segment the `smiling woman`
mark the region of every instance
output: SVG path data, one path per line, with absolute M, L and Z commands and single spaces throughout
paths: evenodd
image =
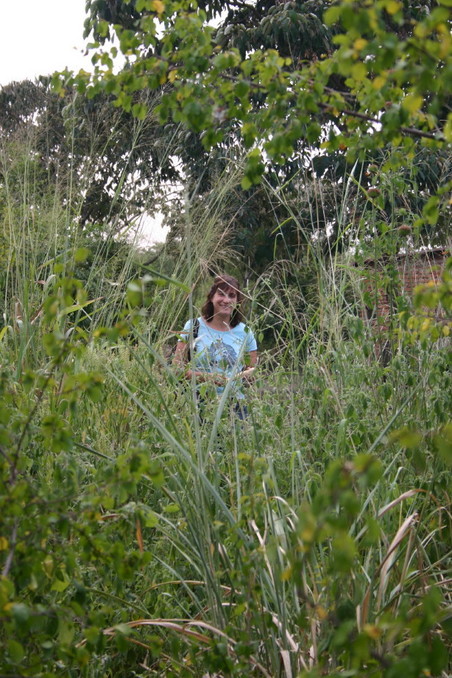
M 243 295 L 236 279 L 228 275 L 221 275 L 216 277 L 209 292 L 200 317 L 185 324 L 176 348 L 174 364 L 184 369 L 184 377 L 188 379 L 194 377 L 197 384 L 206 383 L 215 385 L 217 394 L 221 395 L 228 383 L 232 380 L 231 393 L 236 402 L 242 405 L 239 409 L 239 415 L 245 413 L 242 403 L 244 395 L 240 388 L 243 382 L 251 381 L 258 361 L 257 345 L 253 333 L 245 324 L 241 309 Z M 193 350 L 188 363 L 186 348 L 189 343 L 193 343 Z

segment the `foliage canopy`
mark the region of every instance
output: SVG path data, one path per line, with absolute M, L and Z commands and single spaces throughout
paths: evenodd
M 140 0 L 110 3 L 88 2 L 90 13 L 85 32 L 94 34 L 95 77 L 80 72 L 76 79 L 78 88 L 92 97 L 103 91 L 114 96 L 116 105 L 142 119 L 148 110 L 138 94 L 149 90 L 162 92 L 157 112 L 162 123 L 171 118 L 200 133 L 206 149 L 222 143 L 227 127 L 234 127 L 248 151 L 246 172 L 242 185 L 247 188 L 260 179 L 264 170 L 264 157 L 281 164 L 291 157 L 300 140 L 327 150 L 346 149 L 348 159 L 363 158 L 367 151 L 390 144 L 400 151 L 400 162 L 412 151 L 415 139 L 420 139 L 434 149 L 452 141 L 452 115 L 449 111 L 452 71 L 449 0 L 417 5 L 396 0 L 323 2 L 314 12 L 312 2 L 257 3 L 255 8 L 232 3 L 227 5 L 229 13 L 218 29 L 208 21 L 221 10 L 217 4 L 180 1 Z M 284 42 L 278 31 L 279 26 L 287 40 L 295 23 L 303 20 L 303 35 L 312 37 L 302 50 Z M 261 20 L 257 28 L 250 30 L 251 18 L 260 11 Z M 122 52 L 125 66 L 115 71 L 115 57 Z M 241 30 L 247 38 L 243 45 L 238 37 Z M 55 83 L 63 92 L 64 78 Z M 108 46 L 113 35 L 117 44 Z

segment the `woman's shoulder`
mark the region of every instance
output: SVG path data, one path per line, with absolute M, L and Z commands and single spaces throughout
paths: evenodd
M 191 331 L 192 327 L 196 329 L 200 324 L 203 320 L 202 317 L 194 317 L 196 318 L 191 318 L 186 321 L 183 330 L 183 332 L 187 332 Z
M 252 332 L 251 328 L 244 322 L 239 322 L 233 329 L 239 332 L 245 333 L 249 333 Z
M 238 335 L 243 340 L 245 341 L 249 351 L 257 349 L 257 344 L 255 336 L 250 326 L 242 322 L 234 328 L 237 332 L 236 336 Z

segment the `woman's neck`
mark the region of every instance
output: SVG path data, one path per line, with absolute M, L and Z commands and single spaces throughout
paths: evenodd
M 227 331 L 231 329 L 231 319 L 229 315 L 223 316 L 218 314 L 213 316 L 210 320 L 206 320 L 206 323 L 211 327 L 219 331 Z

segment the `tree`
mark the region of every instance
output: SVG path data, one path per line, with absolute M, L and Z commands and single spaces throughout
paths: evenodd
M 294 146 L 300 139 L 324 145 L 330 151 L 346 145 L 350 158 L 390 142 L 411 149 L 410 138 L 421 138 L 434 145 L 451 140 L 452 117 L 446 115 L 450 94 L 448 82 L 451 67 L 448 0 L 433 4 L 432 12 L 422 12 L 422 8 L 407 9 L 408 5 L 394 0 L 382 0 L 369 6 L 359 1 L 327 3 L 322 26 L 324 31 L 330 26 L 335 32 L 330 53 L 307 63 L 292 59 L 289 48 L 280 51 L 260 49 L 250 43 L 247 54 L 227 43 L 223 49 L 224 33 L 208 24 L 208 18 L 216 12 L 216 5 L 207 5 L 208 11 L 189 3 L 160 2 L 156 0 L 136 0 L 132 20 L 122 25 L 106 18 L 106 13 L 95 14 L 100 3 L 88 3 L 92 15 L 87 25 L 97 36 L 110 37 L 114 27 L 127 66 L 115 75 L 112 58 L 118 53 L 115 46 L 110 53 L 99 49 L 94 58 L 97 68 L 94 78 L 81 73 L 77 80 L 79 89 L 92 96 L 103 90 L 114 95 L 117 104 L 143 118 L 146 112 L 141 103 L 133 103 L 133 92 L 149 89 L 155 91 L 167 82 L 173 85 L 163 94 L 159 109 L 160 119 L 181 121 L 196 132 L 204 131 L 203 143 L 207 149 L 222 141 L 224 132 L 220 125 L 225 119 L 239 127 L 242 141 L 249 150 L 245 187 L 262 176 L 262 150 L 276 162 L 282 162 L 292 154 Z M 325 113 L 334 119 L 326 134 L 323 124 Z M 253 96 L 262 98 L 259 112 L 251 105 Z M 124 3 L 108 3 L 117 9 L 115 17 Z
M 110 97 L 102 93 L 89 99 L 69 88 L 63 96 L 58 96 L 52 89 L 48 78 L 41 77 L 37 82 L 27 81 L 12 83 L 0 91 L 0 129 L 9 137 L 28 136 L 31 155 L 41 178 L 42 194 L 51 186 L 59 186 L 63 199 L 68 199 L 68 192 L 77 187 L 77 198 L 74 202 L 74 213 L 82 225 L 110 223 L 116 221 L 117 229 L 121 229 L 146 209 L 153 211 L 153 199 L 158 193 L 159 186 L 166 181 L 175 181 L 179 176 L 168 151 L 169 147 L 164 130 L 150 114 L 145 121 L 138 120 L 120 108 L 114 108 Z M 147 105 L 152 108 L 152 94 L 147 99 Z
M 269 181 L 277 173 L 285 183 L 306 166 L 300 154 L 315 147 L 320 155 L 315 164 L 332 177 L 338 164 L 348 172 L 353 163 L 374 163 L 381 148 L 393 171 L 417 162 L 420 156 L 440 152 L 447 155 L 452 135 L 452 117 L 449 112 L 451 63 L 449 25 L 451 12 L 448 0 L 413 3 L 385 0 L 370 4 L 356 0 L 317 3 L 261 1 L 252 5 L 242 2 L 161 2 L 157 0 L 139 0 L 132 2 L 94 0 L 87 5 L 86 35 L 92 34 L 96 72 L 93 78 L 81 72 L 75 79 L 64 77 L 54 81 L 60 92 L 74 84 L 88 99 L 104 92 L 113 98 L 117 106 L 144 120 L 148 109 L 141 97 L 150 90 L 160 99 L 156 110 L 162 123 L 173 127 L 186 180 L 202 194 L 211 186 L 210 169 L 215 176 L 239 144 L 248 153 L 241 187 L 248 191 L 266 173 Z M 425 223 L 431 227 L 447 204 L 448 172 L 441 172 L 428 188 L 440 194 L 431 204 L 427 193 L 413 202 L 418 212 L 417 227 Z M 119 46 L 126 64 L 117 74 L 113 69 Z M 363 187 L 370 184 L 365 171 L 360 172 Z M 267 225 L 267 233 L 278 225 L 273 222 Z M 215 18 L 218 28 L 208 23 Z

